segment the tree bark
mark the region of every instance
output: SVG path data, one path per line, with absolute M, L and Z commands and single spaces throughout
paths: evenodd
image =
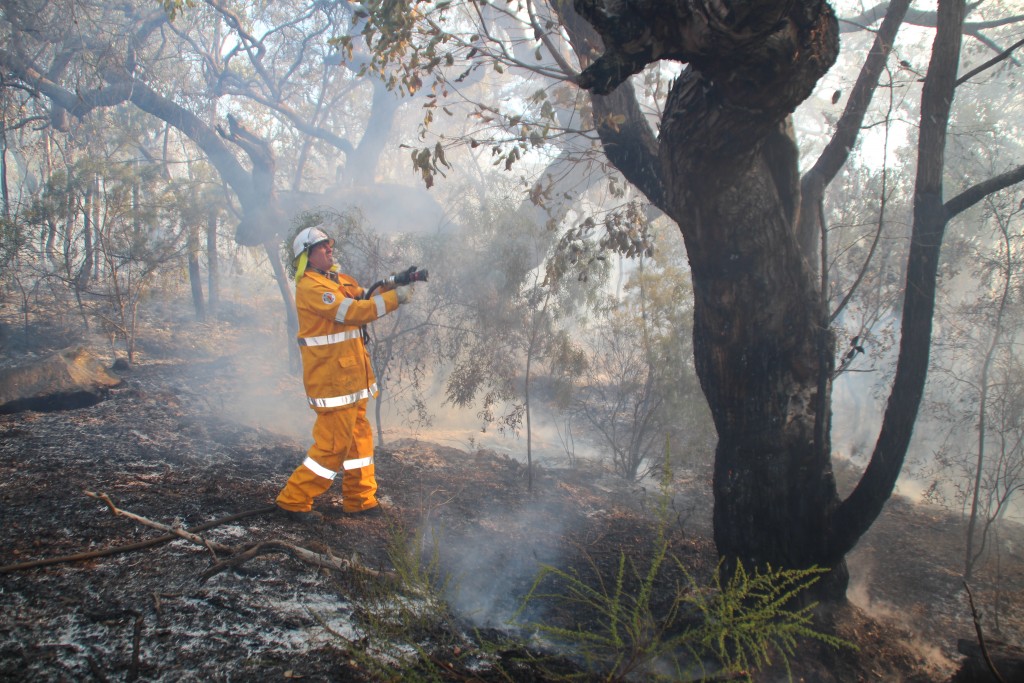
M 738 3 L 731 17 L 691 14 L 691 4 L 632 3 L 631 12 L 656 12 L 659 27 L 672 24 L 668 13 L 682 14 L 659 49 L 690 62 L 669 93 L 658 139 L 643 130 L 625 79 L 648 54 L 637 46 L 631 23 L 596 10 L 601 3 L 577 0 L 576 6 L 601 32 L 607 51 L 580 76 L 580 84 L 606 96 L 593 98 L 598 130 L 610 160 L 681 228 L 691 266 L 694 291 L 694 362 L 719 435 L 714 472 L 714 534 L 719 553 L 730 565 L 793 567 L 825 566 L 833 569 L 818 593 L 842 597 L 848 580 L 844 559 L 829 552 L 828 519 L 838 500 L 831 464 L 829 399 L 834 343 L 822 322 L 823 292 L 799 245 L 795 228 L 799 191 L 796 148 L 787 119 L 838 56 L 838 24 L 827 3 Z M 602 112 L 627 113 L 625 124 L 602 125 Z

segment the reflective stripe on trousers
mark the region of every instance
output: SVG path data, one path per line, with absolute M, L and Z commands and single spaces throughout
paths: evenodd
M 308 456 L 306 458 L 302 464 L 319 476 L 332 481 L 338 474 L 338 472 L 327 469 Z M 348 460 L 343 462 L 343 470 L 349 470 L 358 469 L 373 464 L 373 456 L 367 457 Z
M 363 399 L 368 399 L 378 393 L 376 382 L 368 388 L 358 391 L 351 394 L 342 396 L 325 398 L 318 398 L 308 397 L 309 406 L 316 408 L 336 408 L 351 405 Z
M 345 512 L 358 512 L 377 505 L 375 495 L 377 488 L 373 458 L 373 429 L 366 417 L 367 401 L 361 401 L 351 406 L 326 412 L 318 412 L 313 428 L 313 442 L 304 460 L 300 462 L 275 500 L 282 509 L 301 512 L 311 510 L 314 499 L 329 489 L 336 482 L 340 482 L 342 490 L 342 507 Z

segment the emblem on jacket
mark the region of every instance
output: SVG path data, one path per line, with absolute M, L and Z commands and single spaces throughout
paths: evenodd
M 335 295 L 331 292 L 325 292 L 322 296 L 322 300 L 326 305 L 330 305 L 334 303 L 336 299 Z

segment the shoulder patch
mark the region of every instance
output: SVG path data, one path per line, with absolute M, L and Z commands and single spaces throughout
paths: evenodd
M 336 299 L 335 295 L 331 292 L 326 292 L 322 294 L 322 299 L 325 304 L 330 305 L 334 303 Z

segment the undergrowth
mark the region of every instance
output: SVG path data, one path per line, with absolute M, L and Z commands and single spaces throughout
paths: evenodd
M 779 656 L 787 671 L 800 639 L 817 640 L 837 648 L 853 645 L 815 629 L 811 622 L 816 602 L 801 606 L 793 599 L 817 581 L 828 570 L 817 568 L 795 570 L 766 568 L 749 573 L 742 566 L 726 577 L 721 562 L 708 586 L 697 582 L 679 559 L 668 554 L 668 529 L 671 477 L 666 454 L 657 523 L 646 570 L 642 570 L 621 551 L 614 577 L 594 576 L 592 581 L 554 566 L 543 564 L 516 616 L 521 617 L 529 605 L 548 609 L 560 607 L 581 618 L 574 626 L 561 626 L 537 620 L 518 624 L 577 654 L 585 669 L 577 678 L 589 680 L 596 674 L 606 681 L 641 680 L 691 680 L 711 677 L 751 679 L 753 674 L 771 664 Z M 654 601 L 657 588 L 666 582 L 665 573 L 673 567 L 685 578 L 681 585 L 674 585 L 670 601 Z

